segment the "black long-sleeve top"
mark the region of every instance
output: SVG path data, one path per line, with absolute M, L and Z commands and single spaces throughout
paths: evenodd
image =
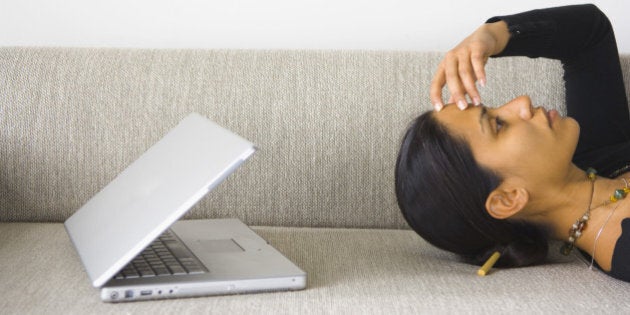
M 560 60 L 563 66 L 566 95 L 567 114 L 579 123 L 581 131 L 573 162 L 582 169 L 593 167 L 603 176 L 615 177 L 630 170 L 630 116 L 613 28 L 607 17 L 594 5 L 576 5 L 554 8 L 535 10 L 507 16 L 493 17 L 486 22 L 490 23 L 502 20 L 507 22 L 511 37 L 503 53 L 493 57 L 514 56 L 542 57 Z M 622 221 L 622 233 L 615 246 L 609 275 L 622 280 L 630 282 L 630 217 Z

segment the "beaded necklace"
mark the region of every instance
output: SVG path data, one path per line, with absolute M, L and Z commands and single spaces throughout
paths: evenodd
M 594 192 L 594 183 L 597 177 L 597 172 L 592 168 L 588 168 L 586 174 L 591 183 L 591 189 L 590 200 L 586 212 L 574 223 L 569 231 L 569 238 L 564 243 L 560 250 L 563 255 L 569 255 L 573 248 L 575 247 L 575 243 L 579 237 L 581 237 L 583 231 L 586 227 L 587 223 L 590 218 L 591 205 Z M 616 203 L 617 201 L 625 198 L 628 193 L 630 193 L 630 189 L 627 180 L 623 179 L 625 187 L 620 189 L 616 189 L 610 197 L 605 202 L 598 206 L 594 207 L 605 206 L 612 203 Z M 593 265 L 595 252 L 597 241 L 601 233 L 619 204 L 617 204 L 613 209 L 596 235 L 595 244 L 592 257 L 591 266 Z

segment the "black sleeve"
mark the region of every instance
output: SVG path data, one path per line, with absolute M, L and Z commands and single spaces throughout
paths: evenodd
M 566 94 L 566 102 L 568 115 L 577 120 L 581 127 L 580 138 L 573 161 L 582 168 L 592 166 L 599 170 L 606 168 L 613 169 L 630 161 L 630 118 L 615 36 L 610 21 L 595 5 L 575 5 L 529 11 L 513 15 L 490 18 L 488 24 L 501 20 L 507 22 L 511 37 L 503 52 L 495 57 L 512 56 L 542 57 L 561 60 L 563 66 Z M 602 160 L 602 152 L 619 151 L 612 155 L 608 153 Z M 620 145 L 625 148 L 619 149 Z
M 622 280 L 630 282 L 630 219 L 624 219 L 622 222 L 622 234 L 616 243 L 612 259 L 612 263 L 611 270 L 609 274 L 614 277 Z

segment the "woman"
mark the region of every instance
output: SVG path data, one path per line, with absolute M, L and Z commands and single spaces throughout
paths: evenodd
M 422 114 L 411 125 L 402 142 L 396 166 L 396 190 L 398 203 L 406 220 L 415 231 L 435 246 L 461 255 L 473 264 L 482 264 L 496 251 L 501 254 L 496 266 L 517 267 L 542 263 L 548 253 L 548 239 L 564 240 L 561 252 L 567 254 L 575 247 L 593 258 L 593 263 L 613 277 L 630 282 L 630 218 L 630 198 L 623 199 L 630 191 L 630 118 L 614 34 L 606 16 L 594 5 L 579 5 L 531 11 L 513 15 L 492 18 L 447 54 L 439 66 L 431 86 L 431 98 L 436 110 Z M 534 106 L 526 95 L 495 108 L 483 106 L 475 84 L 486 85 L 484 66 L 490 56 L 517 56 L 557 58 L 563 63 L 568 117 L 561 117 L 558 112 Z M 448 106 L 442 103 L 441 91 L 446 84 L 451 95 Z M 468 106 L 467 95 L 476 106 Z M 589 167 L 599 170 L 597 176 Z

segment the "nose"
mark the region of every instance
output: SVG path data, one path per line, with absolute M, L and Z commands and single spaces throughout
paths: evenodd
M 531 100 L 529 96 L 524 95 L 516 98 L 505 104 L 501 107 L 505 110 L 509 111 L 512 115 L 516 115 L 524 120 L 530 120 L 533 116 L 533 111 L 532 104 Z

